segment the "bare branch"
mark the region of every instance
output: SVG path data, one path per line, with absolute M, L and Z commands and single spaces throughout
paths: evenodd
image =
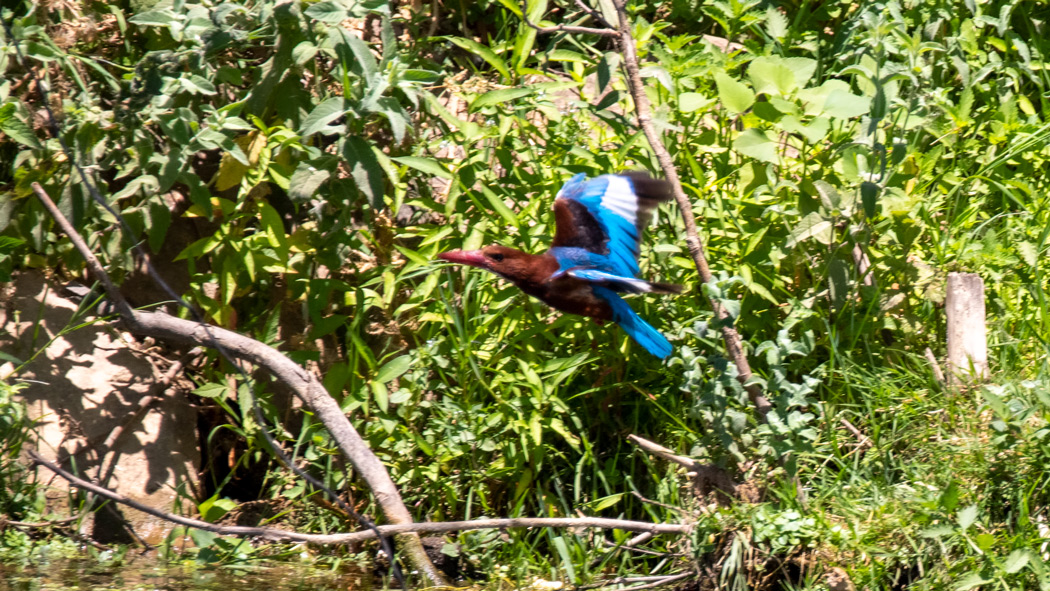
M 134 334 L 151 336 L 169 341 L 214 347 L 233 357 L 253 363 L 267 369 L 275 378 L 289 386 L 325 427 L 354 468 L 374 494 L 377 502 L 388 520 L 395 524 L 411 524 L 413 519 L 384 465 L 375 455 L 316 377 L 277 350 L 251 338 L 217 327 L 172 316 L 162 312 L 146 312 L 134 310 L 123 298 L 85 242 L 39 184 L 34 183 L 32 189 L 87 262 L 92 274 L 105 288 L 110 298 L 116 306 L 126 328 Z M 409 533 L 399 538 L 403 550 L 411 564 L 435 585 L 447 586 L 448 582 L 443 574 L 432 565 L 416 533 Z
M 664 459 L 678 464 L 689 470 L 697 470 L 701 465 L 694 459 L 674 454 L 671 450 L 656 443 L 630 433 L 627 438 L 645 451 L 658 456 Z
M 29 449 L 28 453 L 34 462 L 47 468 L 76 487 L 170 522 L 223 535 L 258 538 L 280 542 L 302 542 L 322 544 L 349 544 L 375 538 L 375 531 L 368 529 L 352 533 L 328 534 L 306 534 L 278 529 L 241 526 L 223 526 L 165 512 L 150 507 L 105 488 L 82 479 L 47 461 L 34 451 Z M 468 521 L 409 523 L 376 526 L 382 535 L 393 535 L 409 533 L 440 533 L 484 529 L 504 529 L 542 527 L 615 529 L 656 534 L 688 534 L 693 527 L 688 524 L 664 523 L 654 523 L 602 518 L 508 518 L 504 519 L 484 519 Z
M 559 25 L 552 27 L 542 27 L 530 21 L 527 15 L 527 7 L 522 5 L 522 18 L 526 25 L 532 28 L 541 34 L 564 33 L 584 34 L 608 37 L 616 37 L 620 34 L 614 29 L 610 28 L 595 28 L 566 25 Z M 586 12 L 592 17 L 596 16 L 588 7 L 577 1 Z M 604 23 L 604 19 L 597 15 L 597 18 Z
M 626 11 L 625 0 L 613 0 L 619 19 L 618 34 L 629 86 L 635 105 L 638 121 L 656 157 L 678 203 L 685 228 L 687 246 L 703 283 L 709 283 L 714 280 L 707 261 L 705 250 L 699 237 L 690 200 L 685 194 L 672 159 L 652 123 L 651 117 L 652 109 L 644 90 L 635 43 Z M 727 351 L 738 371 L 737 379 L 745 388 L 753 405 L 763 419 L 773 407 L 755 383 L 749 383 L 752 374 L 747 357 L 743 350 L 741 337 L 732 324 L 732 320 L 727 310 L 716 300 L 710 299 L 710 303 L 720 326 Z

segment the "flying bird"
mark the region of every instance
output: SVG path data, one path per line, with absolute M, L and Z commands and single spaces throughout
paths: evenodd
M 638 278 L 639 241 L 658 203 L 672 198 L 669 183 L 640 172 L 626 172 L 587 179 L 585 174 L 577 174 L 562 187 L 554 200 L 555 234 L 551 246 L 544 254 L 530 254 L 501 245 L 491 245 L 475 251 L 454 250 L 438 255 L 442 260 L 484 269 L 509 280 L 526 293 L 561 311 L 617 323 L 638 343 L 656 357 L 665 358 L 672 352 L 672 346 L 662 334 L 635 313 L 619 293 L 681 293 L 682 286 L 648 281 Z

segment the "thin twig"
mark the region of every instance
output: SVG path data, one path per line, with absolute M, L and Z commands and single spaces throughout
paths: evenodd
M 627 587 L 623 587 L 622 591 L 635 591 L 663 586 L 695 575 L 695 573 L 690 572 L 680 573 L 680 574 L 663 577 L 662 580 L 655 581 L 651 583 Z
M 696 470 L 701 466 L 696 460 L 675 454 L 669 449 L 656 443 L 633 434 L 628 434 L 627 438 L 632 442 L 645 451 L 658 456 L 664 459 L 678 464 L 689 470 Z
M 926 359 L 930 366 L 934 376 L 939 385 L 943 387 L 946 385 L 946 378 L 931 348 L 926 347 L 924 353 Z
M 848 420 L 844 418 L 840 418 L 840 423 L 858 439 L 858 449 L 864 449 L 873 445 L 873 442 Z
M 47 461 L 33 450 L 27 450 L 34 462 L 47 468 L 76 487 L 173 523 L 224 535 L 247 537 L 256 537 L 272 541 L 293 541 L 324 544 L 348 544 L 375 538 L 375 531 L 368 529 L 352 533 L 332 534 L 305 534 L 280 529 L 238 526 L 222 526 L 161 511 L 80 478 Z M 506 518 L 448 522 L 433 522 L 381 525 L 376 527 L 381 535 L 394 535 L 412 532 L 442 533 L 471 530 L 546 527 L 618 529 L 626 531 L 649 532 L 664 534 L 687 534 L 692 530 L 690 524 L 654 523 L 602 518 Z
M 542 27 L 537 24 L 530 21 L 527 15 L 528 9 L 523 4 L 522 9 L 522 18 L 526 25 L 532 28 L 541 34 L 568 33 L 593 35 L 605 37 L 615 37 L 619 35 L 614 29 L 608 28 L 596 28 L 567 25 L 559 25 L 552 27 Z
M 641 554 L 664 557 L 666 556 L 677 557 L 683 557 L 687 554 L 681 553 L 677 553 L 661 552 L 627 545 L 627 543 L 618 544 L 605 539 L 604 544 L 609 547 L 616 549 L 622 549 Z

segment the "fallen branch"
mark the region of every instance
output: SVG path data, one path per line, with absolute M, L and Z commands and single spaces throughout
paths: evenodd
M 358 532 L 334 534 L 308 534 L 272 528 L 240 526 L 223 526 L 158 510 L 78 477 L 44 459 L 34 451 L 29 449 L 28 453 L 35 463 L 45 467 L 78 488 L 176 524 L 224 535 L 258 538 L 276 542 L 300 542 L 320 544 L 350 544 L 375 538 L 375 531 L 367 529 Z M 688 534 L 693 527 L 687 524 L 667 523 L 653 523 L 614 519 L 585 517 L 587 518 L 523 518 L 483 519 L 467 521 L 410 523 L 376 526 L 381 535 L 394 535 L 410 533 L 441 533 L 485 529 L 505 529 L 543 527 L 615 529 L 656 534 Z
M 85 260 L 90 272 L 103 287 L 127 329 L 134 334 L 151 336 L 172 342 L 211 346 L 235 358 L 253 363 L 266 369 L 278 380 L 289 386 L 325 427 L 338 446 L 373 493 L 383 513 L 390 522 L 401 525 L 412 524 L 412 518 L 386 469 L 351 424 L 335 400 L 330 396 L 316 377 L 277 350 L 253 339 L 225 329 L 175 317 L 162 312 L 147 312 L 135 310 L 126 301 L 86 243 L 38 183 L 33 183 L 31 188 Z M 435 586 L 449 586 L 447 579 L 430 561 L 417 534 L 405 533 L 397 538 L 409 563 Z

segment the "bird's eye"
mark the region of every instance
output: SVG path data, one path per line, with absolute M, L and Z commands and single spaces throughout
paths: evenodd
M 497 262 L 502 262 L 504 258 L 504 255 L 499 253 L 496 253 L 489 255 L 490 258 Z

